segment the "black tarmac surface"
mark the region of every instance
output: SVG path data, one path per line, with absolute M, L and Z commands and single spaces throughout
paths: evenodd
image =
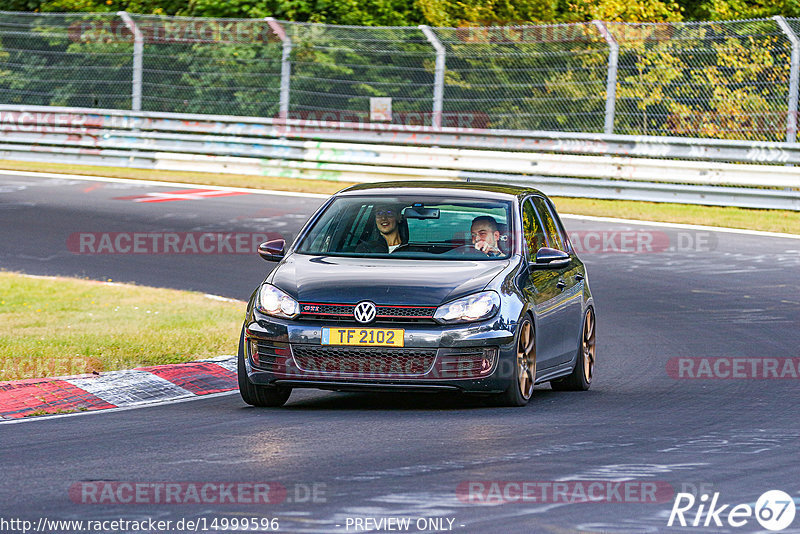
M 411 518 L 409 531 L 502 532 L 754 532 L 764 530 L 753 516 L 739 529 L 727 525 L 727 510 L 720 516 L 723 525 L 667 527 L 675 492 L 719 493 L 718 505 L 754 504 L 765 490 L 782 489 L 800 503 L 800 377 L 721 379 L 727 367 L 717 365 L 714 378 L 686 379 L 676 373 L 676 358 L 750 358 L 736 369 L 745 375 L 769 357 L 800 359 L 800 240 L 564 218 L 579 247 L 604 249 L 583 252 L 598 310 L 598 367 L 591 391 L 565 394 L 540 385 L 527 408 L 493 408 L 455 396 L 386 395 L 296 391 L 283 409 L 254 409 L 232 395 L 140 409 L 0 424 L 0 532 L 22 532 L 7 520 L 117 520 L 205 520 L 197 531 L 223 518 L 279 518 L 279 532 L 362 532 L 383 518 Z M 0 176 L 0 268 L 42 275 L 66 275 L 196 290 L 245 300 L 271 267 L 254 254 L 76 254 L 74 234 L 97 232 L 276 232 L 291 238 L 322 199 L 254 194 L 195 200 L 146 203 L 118 198 L 186 189 L 87 181 Z M 82 481 L 146 483 L 278 483 L 288 491 L 286 501 L 275 503 L 92 504 L 69 490 Z M 515 482 L 538 482 L 543 489 L 574 480 L 601 481 L 612 502 L 564 502 L 579 498 L 573 493 L 542 499 L 541 488 L 527 494 L 527 502 L 518 502 Z M 492 505 L 468 502 L 470 481 L 505 492 L 512 502 Z M 629 491 L 652 482 L 669 493 L 650 503 Z M 785 532 L 800 532 L 800 513 Z M 136 532 L 129 526 L 103 532 Z M 697 504 L 685 518 L 694 521 Z M 624 241 L 628 253 L 615 252 Z M 661 250 L 647 252 L 647 242 Z

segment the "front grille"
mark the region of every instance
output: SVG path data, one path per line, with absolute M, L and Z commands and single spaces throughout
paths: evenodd
M 353 316 L 355 305 L 340 305 L 318 304 L 301 303 L 301 314 L 326 315 L 336 315 L 334 316 L 348 315 Z
M 434 307 L 422 307 L 376 306 L 377 317 L 406 318 L 432 318 L 436 308 Z
M 310 345 L 292 345 L 292 352 L 297 367 L 305 372 L 329 375 L 343 375 L 361 377 L 407 377 L 424 375 L 431 369 L 436 357 L 436 349 L 377 348 L 367 347 L 334 347 Z
M 407 322 L 420 322 L 433 323 L 433 316 L 437 307 L 407 306 L 387 306 L 376 305 L 376 321 Z M 355 322 L 354 314 L 355 304 L 333 304 L 300 302 L 302 319 L 323 320 L 333 320 L 339 322 Z

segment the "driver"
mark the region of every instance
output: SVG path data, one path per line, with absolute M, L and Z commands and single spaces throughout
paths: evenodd
M 471 226 L 471 236 L 472 242 L 476 250 L 483 252 L 489 256 L 500 256 L 503 254 L 499 247 L 500 232 L 496 220 L 490 216 L 479 216 L 473 219 Z
M 391 253 L 401 245 L 406 243 L 408 239 L 404 239 L 400 231 L 400 224 L 402 221 L 401 207 L 394 205 L 376 205 L 374 213 L 375 215 L 375 223 L 380 235 L 376 240 L 372 241 L 364 242 L 358 245 L 355 252 L 382 253 Z

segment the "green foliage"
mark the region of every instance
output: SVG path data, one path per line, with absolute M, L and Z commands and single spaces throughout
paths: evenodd
M 427 24 L 440 27 L 448 27 L 486 25 L 516 25 L 534 22 L 547 22 L 552 21 L 557 17 L 555 0 L 441 0 L 417 0 L 417 4 L 420 8 Z
M 562 0 L 560 19 L 565 22 L 575 22 L 597 20 L 613 22 L 665 22 L 679 21 L 683 18 L 680 5 L 672 0 Z
M 351 25 L 384 26 L 401 26 L 422 24 L 451 27 L 473 25 L 511 25 L 531 23 L 576 22 L 595 20 L 634 22 L 657 22 L 687 20 L 724 20 L 762 18 L 778 15 L 800 17 L 800 0 L 413 0 L 97 0 L 5 0 L 1 9 L 10 11 L 109 12 L 124 10 L 130 13 L 235 18 L 261 18 L 269 16 L 284 20 Z
M 782 15 L 786 17 L 800 17 L 800 2 L 796 0 L 703 0 L 699 2 L 693 2 L 685 7 L 686 15 L 693 20 L 728 20 L 762 18 L 770 17 L 776 15 Z
M 141 14 L 172 15 L 225 18 L 260 18 L 271 16 L 279 19 L 306 22 L 324 22 L 337 24 L 374 26 L 379 25 L 416 25 L 423 22 L 422 13 L 415 3 L 402 0 L 343 0 L 339 1 L 321 0 L 44 0 L 10 0 L 10 6 L 3 8 L 18 11 L 86 12 L 115 12 L 121 10 Z
M 131 13 L 154 14 L 176 14 L 186 6 L 187 0 L 43 0 L 12 0 L 12 2 L 26 3 L 31 7 L 20 10 L 31 11 L 56 12 L 106 12 L 127 11 Z
M 513 31 L 497 27 L 483 30 L 467 28 L 452 30 L 439 30 L 439 36 L 447 44 L 448 50 L 444 105 L 445 111 L 454 114 L 485 116 L 490 119 L 488 126 L 492 128 L 540 130 L 601 131 L 603 123 L 604 92 L 607 69 L 607 44 L 600 39 L 593 25 L 577 25 L 568 27 L 563 25 L 535 31 L 520 29 Z
M 190 0 L 187 5 L 186 3 L 177 10 L 177 14 L 189 16 L 219 17 L 226 18 L 261 18 L 273 15 L 272 2 L 268 2 L 256 0 Z
M 35 11 L 39 9 L 42 3 L 42 0 L 4 0 L 2 3 L 2 11 Z
M 755 21 L 687 26 L 676 29 L 672 35 L 659 35 L 657 26 L 627 26 L 616 29 L 616 36 L 622 45 L 617 91 L 616 133 L 643 135 L 679 135 L 720 138 L 780 141 L 784 139 L 789 70 L 789 46 L 772 21 Z
M 39 5 L 36 11 L 51 12 L 106 12 L 110 11 L 110 6 L 95 0 L 50 0 Z
M 274 117 L 279 111 L 282 43 L 263 20 L 267 15 L 283 20 L 326 24 L 285 24 L 292 43 L 290 117 L 313 120 L 369 120 L 370 97 L 391 97 L 396 123 L 431 124 L 435 52 L 416 24 L 432 25 L 447 50 L 443 108 L 447 125 L 495 128 L 599 132 L 604 126 L 608 46 L 590 20 L 605 20 L 620 45 L 615 132 L 638 135 L 685 135 L 781 141 L 786 120 L 789 45 L 772 20 L 683 25 L 615 24 L 678 21 L 699 16 L 718 19 L 800 14 L 799 0 L 591 0 L 281 0 L 47 0 L 34 9 L 73 12 L 45 17 L 9 14 L 0 19 L 0 89 L 7 103 L 128 109 L 131 105 L 132 38 L 114 12 L 127 9 L 145 34 L 142 104 L 144 110 Z M 37 0 L 10 0 L 13 7 L 31 7 Z M 135 13 L 192 16 L 196 19 L 172 19 Z

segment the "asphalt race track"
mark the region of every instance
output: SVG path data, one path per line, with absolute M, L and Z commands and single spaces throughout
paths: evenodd
M 797 370 L 800 340 L 800 240 L 564 218 L 586 264 L 598 309 L 598 370 L 590 392 L 557 393 L 542 385 L 527 408 L 489 408 L 461 397 L 389 395 L 295 391 L 283 409 L 251 409 L 235 394 L 146 408 L 0 424 L 0 518 L 98 520 L 205 520 L 240 518 L 278 518 L 281 532 L 359 532 L 357 519 L 412 518 L 410 531 L 503 532 L 766 532 L 753 516 L 741 527 L 716 524 L 667 528 L 676 492 L 718 494 L 718 505 L 753 504 L 767 490 L 784 490 L 800 503 L 800 391 Z M 135 201 L 186 188 L 8 176 L 0 176 L 0 268 L 44 275 L 60 274 L 196 290 L 245 300 L 271 267 L 255 254 L 89 254 L 74 248 L 80 234 L 104 232 L 275 232 L 292 239 L 307 216 L 322 202 L 319 198 L 252 194 L 156 202 Z M 269 483 L 287 491 L 270 504 L 192 502 L 92 504 L 81 481 L 129 483 Z M 595 481 L 606 499 L 582 503 L 577 492 Z M 761 372 L 778 358 L 777 373 Z M 800 532 L 800 517 L 785 531 Z M 522 481 L 533 489 L 520 499 Z M 697 504 L 685 517 L 694 520 Z M 659 488 L 654 496 L 640 489 Z

